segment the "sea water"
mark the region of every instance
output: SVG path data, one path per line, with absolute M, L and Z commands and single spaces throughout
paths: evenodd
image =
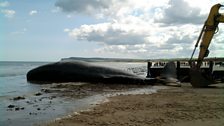
M 48 64 L 45 62 L 0 62 L 0 97 L 7 97 L 12 96 L 19 95 L 22 94 L 20 93 L 27 94 L 34 91 L 39 89 L 39 86 L 35 85 L 30 85 L 26 80 L 26 73 L 30 70 L 36 67 L 43 65 L 44 64 Z
M 104 101 L 106 98 L 106 96 L 99 94 L 79 99 L 74 100 L 63 98 L 51 98 L 53 94 L 44 94 L 40 96 L 33 95 L 38 92 L 47 85 L 38 85 L 27 82 L 26 77 L 27 72 L 32 69 L 45 64 L 48 64 L 48 62 L 0 62 L 0 126 L 9 125 L 20 125 L 27 126 L 36 124 L 40 124 L 56 118 L 64 116 L 71 112 L 76 111 L 87 108 L 91 105 L 98 102 Z M 123 62 L 91 62 L 93 64 L 106 67 L 110 67 L 126 71 L 144 77 L 146 76 L 146 63 L 142 62 L 143 63 Z M 13 105 L 17 106 L 20 110 L 9 109 L 8 105 Z M 26 98 L 21 100 L 16 101 L 11 99 L 18 96 Z M 136 92 L 145 92 L 140 90 Z M 156 90 L 152 90 L 152 92 Z
M 0 64 L 0 117 L 1 115 L 0 121 L 0 125 L 13 125 L 20 124 L 20 122 L 18 122 L 18 118 L 22 124 L 23 120 L 21 116 L 25 116 L 23 114 L 24 112 L 19 111 L 17 112 L 13 111 L 9 111 L 8 108 L 9 105 L 21 105 L 21 103 L 12 100 L 14 96 L 15 97 L 20 96 L 25 97 L 29 97 L 36 92 L 40 90 L 41 86 L 40 85 L 36 85 L 30 84 L 26 81 L 26 73 L 30 70 L 41 65 L 46 64 L 48 63 L 44 62 L 5 62 L 1 61 Z

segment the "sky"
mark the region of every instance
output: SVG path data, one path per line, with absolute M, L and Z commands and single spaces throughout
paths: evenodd
M 73 57 L 88 57 L 119 58 L 150 59 L 169 58 L 189 58 L 191 54 L 204 22 L 207 18 L 209 12 L 212 5 L 219 3 L 224 4 L 224 0 L 0 0 L 0 61 L 57 61 L 62 58 Z M 224 24 L 219 23 L 219 32 L 215 34 L 209 48 L 210 52 L 209 57 L 224 57 Z M 224 7 L 219 11 L 224 14 Z M 195 55 L 197 58 L 198 51 Z

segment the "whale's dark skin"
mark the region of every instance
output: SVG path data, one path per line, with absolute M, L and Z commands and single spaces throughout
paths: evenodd
M 133 74 L 128 73 L 123 71 L 111 68 L 103 67 L 90 64 L 91 63 L 76 61 L 72 61 L 68 62 L 58 62 L 45 65 L 36 68 L 31 70 L 27 73 L 27 81 L 28 81 L 32 83 L 43 84 L 48 83 L 69 82 L 81 82 L 98 83 L 102 83 L 117 84 L 115 83 L 124 84 L 152 84 L 156 81 L 155 80 L 142 78 Z

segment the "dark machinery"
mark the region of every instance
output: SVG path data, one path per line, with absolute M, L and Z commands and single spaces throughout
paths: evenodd
M 191 85 L 194 87 L 206 87 L 214 82 L 212 78 L 209 74 L 205 74 L 201 69 L 202 62 L 204 59 L 204 58 L 208 56 L 209 52 L 208 48 L 212 39 L 214 35 L 218 30 L 218 24 L 220 23 L 224 23 L 224 15 L 223 13 L 219 13 L 219 9 L 224 6 L 220 4 L 215 4 L 217 5 L 212 6 L 208 17 L 204 24 L 204 25 L 199 36 L 192 54 L 189 63 L 191 68 L 190 69 L 190 77 Z M 197 48 L 200 41 L 201 41 L 200 46 L 200 50 L 199 55 L 195 63 L 192 59 L 196 49 Z

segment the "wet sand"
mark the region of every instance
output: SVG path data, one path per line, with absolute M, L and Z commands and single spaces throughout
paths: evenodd
M 188 84 L 183 84 L 183 87 L 169 87 L 169 89 L 165 89 L 161 90 L 157 93 L 149 94 L 127 95 L 122 95 L 114 96 L 109 98 L 109 102 L 106 102 L 94 107 L 90 110 L 77 113 L 70 116 L 62 119 L 58 119 L 47 124 L 47 126 L 73 126 L 71 125 L 80 126 L 95 125 L 99 126 L 103 125 L 126 126 L 126 125 L 133 126 L 190 126 L 197 126 L 201 125 L 206 126 L 224 126 L 224 85 L 219 85 L 215 87 L 210 88 L 198 89 L 193 88 Z
M 77 112 L 91 108 L 97 104 L 107 101 L 107 96 L 113 96 L 119 94 L 132 94 L 147 93 L 151 93 L 156 92 L 157 89 L 153 88 L 148 85 L 130 85 L 118 84 L 114 85 L 81 83 L 76 83 L 73 82 L 69 83 L 57 83 L 53 84 L 45 85 L 37 92 L 33 92 L 30 94 L 20 95 L 3 99 L 1 103 L 4 107 L 0 108 L 0 112 L 4 114 L 3 118 L 0 118 L 0 125 L 21 125 L 26 126 L 37 125 L 41 125 L 55 119 L 56 118 L 60 118 L 72 113 Z

